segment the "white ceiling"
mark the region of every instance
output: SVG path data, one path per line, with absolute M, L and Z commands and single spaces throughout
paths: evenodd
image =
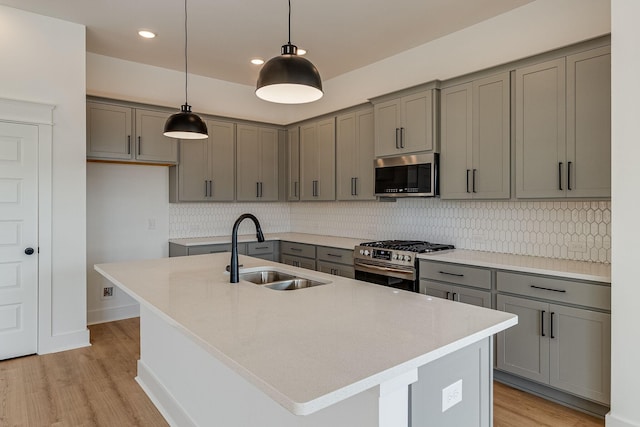
M 315 63 L 324 81 L 359 68 L 526 4 L 532 0 L 292 0 L 291 42 L 309 51 L 307 58 Z M 180 71 L 184 71 L 184 0 L 0 0 L 0 4 L 85 25 L 87 29 L 87 51 L 104 55 Z M 287 21 L 288 5 L 286 0 L 188 0 L 189 54 L 189 73 L 254 86 L 260 67 L 249 63 L 254 56 L 268 59 L 279 54 L 281 45 L 287 43 Z M 145 40 L 136 35 L 139 29 L 149 29 L 159 34 L 155 39 Z

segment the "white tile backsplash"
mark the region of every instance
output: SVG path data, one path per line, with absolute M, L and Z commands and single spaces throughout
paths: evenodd
M 458 248 L 609 263 L 611 259 L 611 201 L 588 201 L 584 202 L 556 201 L 448 201 L 437 199 L 407 199 L 394 202 L 343 202 L 170 204 L 169 215 L 170 238 L 176 238 L 229 235 L 234 221 L 241 213 L 250 212 L 258 217 L 265 232 L 272 233 L 291 231 L 368 239 L 415 239 L 454 244 Z M 250 234 L 254 232 L 252 223 L 246 222 L 241 226 L 240 234 Z

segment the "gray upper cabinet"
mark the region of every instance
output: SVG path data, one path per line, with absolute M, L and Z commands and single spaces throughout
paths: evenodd
M 434 150 L 436 137 L 437 89 L 430 89 L 421 91 L 378 103 L 374 104 L 375 118 L 375 157 L 398 155 L 416 152 Z
M 504 73 L 443 89 L 441 95 L 441 198 L 446 199 L 508 199 L 510 195 L 510 84 L 509 74 Z
M 87 157 L 93 159 L 164 163 L 177 163 L 177 141 L 163 136 L 164 123 L 171 113 L 160 111 L 133 108 L 128 106 L 97 102 L 87 102 Z
M 569 56 L 522 68 L 516 70 L 515 94 L 516 138 L 516 194 L 518 198 L 610 197 L 610 60 L 609 47 L 602 47 Z
M 228 122 L 206 120 L 209 136 L 207 140 L 181 140 L 179 146 L 180 165 L 170 168 L 170 202 L 226 201 L 233 201 L 235 186 L 235 124 Z
M 611 197 L 611 56 L 609 47 L 603 47 L 572 55 L 567 58 L 567 197 Z
M 287 169 L 286 180 L 287 201 L 293 201 L 300 200 L 300 141 L 299 139 L 300 131 L 298 126 L 292 126 L 287 131 L 286 156 Z
M 278 201 L 278 133 L 277 129 L 245 125 L 237 125 L 237 148 L 236 167 L 237 201 Z
M 373 108 L 366 109 L 342 115 L 337 117 L 336 161 L 337 200 L 375 200 L 374 191 L 374 131 Z
M 300 200 L 335 200 L 335 154 L 335 118 L 330 118 L 304 124 L 300 128 Z

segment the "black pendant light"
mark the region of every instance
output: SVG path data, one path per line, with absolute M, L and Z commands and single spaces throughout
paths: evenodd
M 320 99 L 323 95 L 321 78 L 317 69 L 310 61 L 297 55 L 297 46 L 291 44 L 291 4 L 289 0 L 289 39 L 287 44 L 282 46 L 280 56 L 271 59 L 265 63 L 259 74 L 256 91 L 256 95 L 260 98 L 271 102 L 289 104 L 298 104 L 312 102 Z
M 181 111 L 170 116 L 167 120 L 164 127 L 164 135 L 168 137 L 182 139 L 203 139 L 208 137 L 208 131 L 205 122 L 197 115 L 191 112 L 191 107 L 187 101 L 187 96 L 188 92 L 187 87 L 188 76 L 187 59 L 188 34 L 187 27 L 187 0 L 184 1 L 185 9 L 185 104 L 181 106 Z

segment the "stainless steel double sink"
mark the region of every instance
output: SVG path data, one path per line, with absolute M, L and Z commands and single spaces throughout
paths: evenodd
M 260 270 L 242 272 L 238 275 L 240 280 L 246 281 L 275 290 L 295 290 L 327 284 L 332 282 L 296 276 L 288 272 L 281 271 L 274 268 L 265 268 Z

